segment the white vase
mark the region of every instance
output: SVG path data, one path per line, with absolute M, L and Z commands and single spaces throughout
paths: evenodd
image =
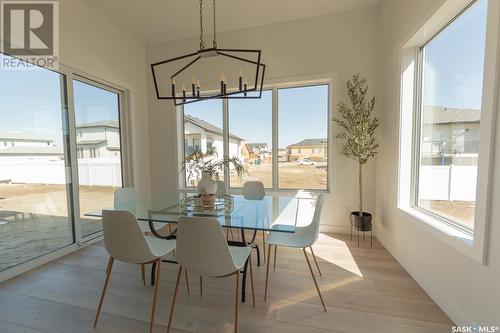
M 199 195 L 200 194 L 216 194 L 217 190 L 217 185 L 215 181 L 213 179 L 211 174 L 207 172 L 206 172 L 202 174 L 202 178 L 199 182 L 197 186 Z

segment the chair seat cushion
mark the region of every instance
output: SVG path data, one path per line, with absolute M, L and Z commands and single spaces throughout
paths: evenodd
M 302 227 L 297 227 L 294 233 L 280 232 L 269 232 L 269 233 L 266 239 L 266 244 L 281 246 L 299 248 L 303 248 L 311 246 L 314 241 L 315 240 L 310 238 L 310 233 L 306 232 L 306 228 Z
M 145 237 L 150 249 L 152 253 L 152 254 L 159 258 L 164 256 L 176 249 L 176 240 L 167 240 L 154 237 L 148 237 L 150 236 L 146 237 Z
M 245 247 L 229 246 L 229 250 L 233 260 L 235 266 L 238 270 L 242 269 L 245 263 L 251 252 L 252 248 L 248 246 Z

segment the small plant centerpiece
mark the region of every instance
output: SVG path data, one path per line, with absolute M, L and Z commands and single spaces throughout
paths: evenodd
M 197 186 L 198 192 L 202 197 L 202 201 L 205 206 L 215 201 L 215 195 L 217 191 L 217 183 L 214 181 L 219 181 L 220 175 L 223 171 L 224 167 L 231 168 L 236 172 L 239 177 L 248 172 L 243 163 L 238 157 L 226 157 L 219 160 L 215 146 L 205 152 L 196 151 L 185 157 L 182 166 L 181 172 L 186 171 L 186 176 L 193 186 L 195 185 L 195 181 L 199 180 Z
M 373 112 L 375 103 L 375 97 L 367 99 L 368 86 L 365 78 L 360 77 L 360 74 L 355 74 L 352 79 L 347 82 L 347 93 L 349 100 L 348 104 L 342 101 L 338 104 L 339 118 L 332 119 L 338 125 L 338 132 L 335 137 L 339 140 L 342 147 L 342 154 L 356 161 L 358 165 L 359 207 L 358 211 L 352 212 L 350 217 L 351 223 L 358 231 L 371 231 L 372 214 L 363 211 L 363 166 L 367 163 L 370 158 L 375 156 L 379 145 L 376 140 L 375 132 L 379 124 L 379 120 L 373 116 Z

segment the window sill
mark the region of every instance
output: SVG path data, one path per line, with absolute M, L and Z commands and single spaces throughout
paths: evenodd
M 425 213 L 416 208 L 404 207 L 399 207 L 400 210 L 411 217 L 411 219 L 418 227 L 423 229 L 433 236 L 477 261 L 482 262 L 483 258 L 479 255 L 475 247 L 473 234 L 467 232 L 453 226 L 439 219 Z

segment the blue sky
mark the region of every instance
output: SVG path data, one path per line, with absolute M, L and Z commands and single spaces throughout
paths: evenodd
M 480 108 L 482 89 L 482 73 L 484 57 L 486 5 L 488 1 L 480 0 L 425 47 L 426 62 L 424 86 L 424 104 L 462 108 Z M 20 131 L 53 134 L 60 141 L 61 133 L 61 116 L 60 75 L 46 70 L 12 71 L 0 70 L 0 131 Z M 328 122 L 327 115 L 327 87 L 317 87 L 280 89 L 278 94 L 279 138 L 279 148 L 306 138 L 321 138 L 326 136 Z M 230 131 L 250 142 L 266 142 L 271 146 L 271 92 L 265 92 L 261 100 L 230 100 Z M 117 120 L 117 100 L 115 94 L 80 83 L 75 83 L 75 96 L 77 123 L 107 120 Z M 186 111 L 215 125 L 222 128 L 221 100 L 210 100 L 186 105 Z M 458 41 L 455 37 L 458 33 L 461 37 Z M 345 83 L 341 81 L 340 86 L 344 87 Z
M 60 144 L 62 140 L 62 115 L 61 92 L 60 87 L 63 76 L 51 71 L 43 70 L 8 71 L 0 70 L 0 131 L 33 133 L 37 135 L 43 135 L 53 139 Z M 76 112 L 76 124 L 108 120 L 118 120 L 118 102 L 117 95 L 78 81 L 74 81 L 74 97 Z
M 322 86 L 279 89 L 278 93 L 279 147 L 284 147 L 307 138 L 326 138 L 328 123 L 328 85 L 320 85 Z M 250 99 L 246 100 L 234 99 L 229 101 L 229 121 L 230 133 L 243 138 L 248 142 L 264 142 L 272 146 L 272 91 L 264 91 L 261 99 Z M 222 102 L 215 100 L 209 100 L 185 105 L 186 114 L 198 117 L 222 128 Z
M 465 14 L 459 17 L 425 47 L 424 88 L 424 105 L 446 106 L 456 108 L 468 108 L 481 109 L 481 103 L 486 27 L 487 1 L 480 0 L 470 7 Z M 457 34 L 461 38 L 456 38 Z

